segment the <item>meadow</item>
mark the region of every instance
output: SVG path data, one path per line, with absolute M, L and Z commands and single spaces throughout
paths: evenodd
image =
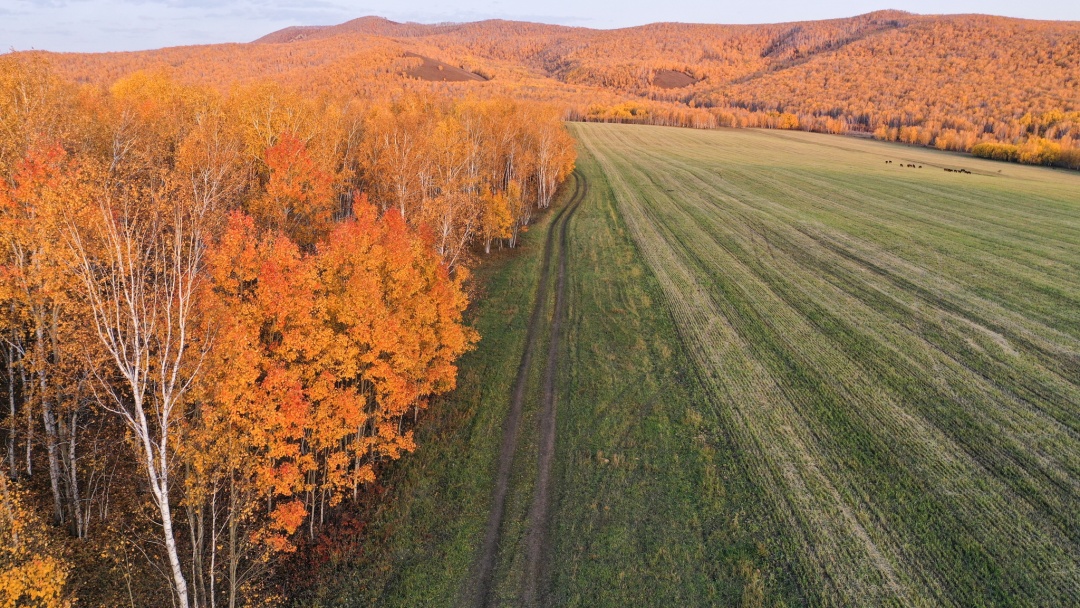
M 814 605 L 1068 605 L 1080 601 L 1080 484 L 1080 373 L 1080 175 L 1024 168 L 934 151 L 794 132 L 710 131 L 575 125 L 574 133 L 602 167 L 635 242 L 662 286 L 665 302 L 704 382 L 707 402 L 738 451 L 777 535 L 769 540 L 775 568 L 789 566 L 804 597 Z

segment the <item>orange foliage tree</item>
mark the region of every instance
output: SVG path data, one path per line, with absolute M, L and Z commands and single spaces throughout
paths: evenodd
M 331 222 L 335 203 L 333 177 L 316 165 L 303 142 L 289 132 L 281 134 L 277 142 L 264 151 L 264 160 L 269 174 L 263 194 L 249 202 L 247 208 L 261 223 L 287 234 L 299 245 L 309 248 L 327 230 Z
M 378 219 L 375 207 L 359 196 L 351 218 L 337 225 L 312 253 L 304 253 L 282 231 L 260 230 L 251 217 L 236 212 L 209 260 L 209 281 L 204 297 L 216 327 L 202 403 L 187 444 L 192 464 L 189 497 L 215 510 L 219 493 L 227 531 L 225 540 L 210 539 L 211 553 L 221 542 L 230 598 L 274 553 L 291 549 L 290 537 L 306 519 L 310 535 L 331 507 L 375 477 L 374 465 L 414 449 L 412 431 L 403 424 L 406 415 L 423 408 L 428 397 L 454 388 L 455 359 L 475 342 L 475 334 L 460 323 L 466 302 L 461 286 L 464 272 L 452 279 L 429 239 L 419 238 L 393 209 Z
M 0 468 L 0 540 L 0 599 L 0 608 L 14 608 L 22 606 L 39 606 L 45 608 L 56 608 L 72 605 L 65 591 L 65 585 L 71 566 L 57 554 L 56 547 L 50 541 L 46 526 L 26 502 L 23 494 L 13 483 L 8 481 L 8 473 Z

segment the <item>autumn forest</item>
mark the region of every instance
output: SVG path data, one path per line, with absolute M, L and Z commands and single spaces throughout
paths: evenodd
M 370 16 L 332 27 L 287 28 L 259 39 L 255 44 L 176 48 L 134 53 L 52 55 L 57 71 L 79 82 L 107 83 L 138 69 L 170 69 L 178 79 L 223 87 L 261 79 L 288 82 L 309 91 L 353 92 L 364 97 L 387 94 L 386 81 L 401 77 L 410 87 L 440 88 L 412 75 L 426 57 L 487 80 L 468 89 L 482 94 L 558 102 L 572 119 L 700 127 L 758 127 L 859 134 L 946 150 L 969 151 L 980 142 L 1012 146 L 1004 156 L 1032 164 L 1080 165 L 1080 36 L 1075 23 L 1020 20 L 981 15 L 917 15 L 896 11 L 880 11 L 848 19 L 754 26 L 658 24 L 609 31 L 501 21 L 439 25 L 401 24 Z
M 430 397 L 454 389 L 457 359 L 478 337 L 463 321 L 469 265 L 494 248 L 511 248 L 574 165 L 574 151 L 556 110 L 530 101 L 474 100 L 407 94 L 384 104 L 308 97 L 271 83 L 249 85 L 225 94 L 151 73 L 139 72 L 101 89 L 64 83 L 40 60 L 8 56 L 3 60 L 3 287 L 6 370 L 5 527 L 23 538 L 18 545 L 5 545 L 3 582 L 11 598 L 75 588 L 84 602 L 109 604 L 125 586 L 146 605 L 169 605 L 170 588 L 138 574 L 147 558 L 165 565 L 180 605 L 245 604 L 274 595 L 264 582 L 278 555 L 320 532 L 329 511 L 373 481 L 379 464 L 414 449 L 411 427 Z M 50 526 L 83 541 L 75 558 L 64 558 Z M 23 491 L 39 487 L 50 499 L 45 510 Z M 84 579 L 88 574 L 112 579 L 109 584 Z
M 66 606 L 445 605 L 625 605 L 684 597 L 686 605 L 1012 605 L 1080 599 L 1077 474 L 1078 334 L 1075 311 L 1076 173 L 1080 168 L 1080 23 L 882 11 L 846 19 L 748 26 L 661 23 L 613 31 L 505 21 L 427 25 L 366 17 L 335 26 L 286 28 L 249 43 L 93 54 L 32 51 L 0 54 L 0 608 Z M 958 480 L 991 515 L 924 488 Z M 986 232 L 973 236 L 953 212 L 962 206 Z M 1038 582 L 1020 574 L 1049 562 L 1054 572 Z M 1000 290 L 1002 276 L 1030 296 Z

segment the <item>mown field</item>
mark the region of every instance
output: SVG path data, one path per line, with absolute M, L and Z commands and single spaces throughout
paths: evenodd
M 736 448 L 776 533 L 768 542 L 774 568 L 789 566 L 803 599 L 814 605 L 1080 605 L 1080 176 L 874 142 L 791 132 L 699 131 L 574 124 L 574 132 L 608 178 L 629 231 L 663 289 L 663 298 L 705 384 L 706 402 Z
M 759 514 L 765 507 L 715 409 L 711 407 L 694 362 L 665 303 L 664 289 L 634 241 L 601 165 L 582 147 L 577 168 L 590 185 L 589 193 L 570 223 L 568 307 L 562 339 L 554 501 L 552 505 L 549 606 L 755 606 L 798 605 L 802 600 L 789 573 L 770 552 L 768 540 L 779 532 Z
M 473 315 L 484 339 L 462 362 L 459 389 L 421 421 L 417 452 L 392 466 L 379 510 L 366 514 L 362 548 L 335 556 L 306 605 L 490 605 L 625 606 L 632 605 L 1055 606 L 1080 605 L 1080 176 L 871 141 L 794 132 L 702 131 L 635 126 L 574 124 L 580 155 L 574 183 L 589 185 L 579 207 L 559 221 L 556 209 L 531 228 L 520 251 L 482 267 L 482 295 Z M 527 583 L 544 413 L 542 405 L 560 256 L 566 255 L 565 303 L 554 351 L 556 437 L 538 592 Z M 488 592 L 476 594 L 477 573 L 511 398 L 518 376 L 526 387 Z M 562 221 L 566 226 L 565 250 L 542 251 Z M 526 335 L 535 304 L 541 308 L 535 339 Z M 557 206 L 565 209 L 576 190 L 569 183 Z M 528 344 L 534 351 L 524 371 L 518 370 Z

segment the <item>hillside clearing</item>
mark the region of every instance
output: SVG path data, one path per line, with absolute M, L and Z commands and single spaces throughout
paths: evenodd
M 405 52 L 405 58 L 420 59 L 420 64 L 407 70 L 405 74 L 409 77 L 427 81 L 440 82 L 452 82 L 483 81 L 488 80 L 477 74 L 435 59 L 410 52 Z

